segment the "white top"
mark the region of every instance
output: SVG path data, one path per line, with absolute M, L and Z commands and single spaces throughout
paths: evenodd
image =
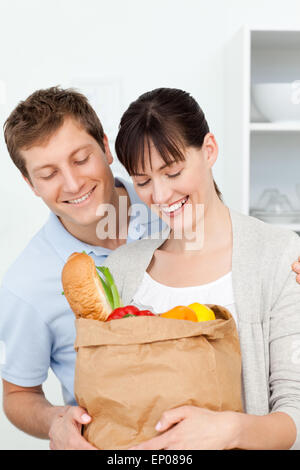
M 133 303 L 139 306 L 149 307 L 155 313 L 161 313 L 167 311 L 176 306 L 182 305 L 186 306 L 192 303 L 197 302 L 203 304 L 214 304 L 222 306 L 228 309 L 235 320 L 237 325 L 237 319 L 232 281 L 232 272 L 228 273 L 215 281 L 205 284 L 197 286 L 185 287 L 180 288 L 167 286 L 156 281 L 145 271 L 142 282 L 135 294 L 133 298 Z

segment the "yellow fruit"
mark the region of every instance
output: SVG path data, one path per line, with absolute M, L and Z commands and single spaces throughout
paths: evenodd
M 215 316 L 214 312 L 209 308 L 202 304 L 198 303 L 193 303 L 187 306 L 194 311 L 196 313 L 198 322 L 203 321 L 208 321 L 217 319 L 215 317 Z

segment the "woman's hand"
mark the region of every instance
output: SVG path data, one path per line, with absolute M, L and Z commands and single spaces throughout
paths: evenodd
M 161 449 L 174 450 L 182 450 L 186 449 L 191 450 L 209 450 L 213 449 L 218 450 L 234 448 L 234 437 L 235 417 L 236 413 L 227 411 L 225 412 L 216 412 L 193 406 L 183 406 L 164 412 L 155 429 L 162 434 L 134 447 L 129 450 L 157 450 Z
M 300 257 L 299 255 L 298 261 L 294 262 L 292 266 L 292 268 L 297 274 L 296 279 L 299 284 L 300 284 Z

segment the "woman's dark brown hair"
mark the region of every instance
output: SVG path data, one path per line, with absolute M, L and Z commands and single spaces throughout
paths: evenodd
M 151 166 L 151 156 L 150 147 L 152 142 L 166 164 L 185 160 L 184 147 L 190 147 L 201 148 L 205 137 L 209 129 L 204 113 L 193 97 L 186 92 L 179 89 L 165 88 L 159 88 L 152 91 L 145 93 L 132 103 L 122 116 L 115 145 L 116 153 L 119 159 L 130 175 L 135 175 L 140 167 L 144 170 L 145 166 L 145 148 L 147 148 Z M 214 183 L 218 197 L 222 200 L 222 195 L 215 182 Z

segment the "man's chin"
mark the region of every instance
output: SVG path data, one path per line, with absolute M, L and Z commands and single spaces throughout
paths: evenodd
M 84 214 L 80 217 L 72 217 L 66 214 L 62 214 L 61 212 L 57 213 L 56 214 L 61 222 L 65 227 L 75 226 L 84 228 L 85 227 L 89 227 L 97 224 L 99 218 L 95 217 L 97 216 L 92 217 L 87 215 L 88 214 Z

